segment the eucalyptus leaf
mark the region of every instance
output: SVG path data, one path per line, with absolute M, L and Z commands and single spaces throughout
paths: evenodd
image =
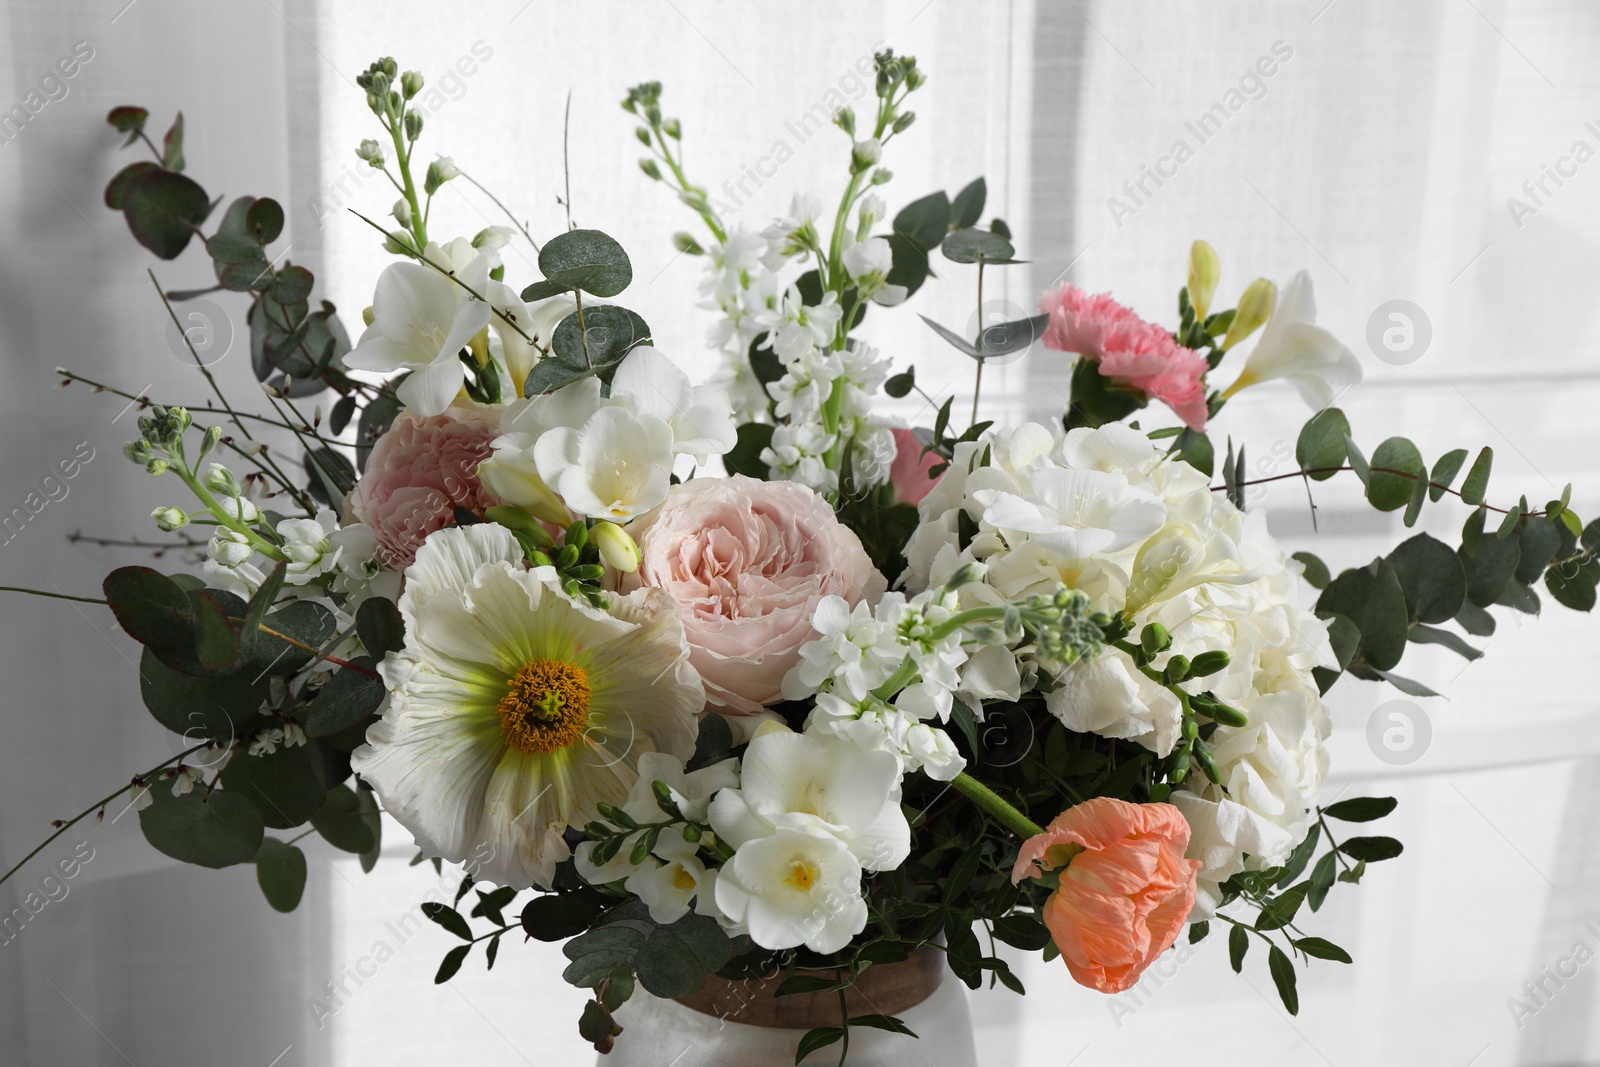
M 307 878 L 307 863 L 304 853 L 296 846 L 271 837 L 264 837 L 255 859 L 258 883 L 269 904 L 277 911 L 286 913 L 293 912 L 301 901 Z
M 1350 422 L 1339 408 L 1326 408 L 1315 415 L 1303 425 L 1296 446 L 1296 459 L 1301 469 L 1310 472 L 1309 477 L 1319 481 L 1331 478 L 1345 463 L 1347 454 L 1346 441 L 1351 432 Z
M 250 800 L 225 790 L 194 789 L 180 796 L 173 796 L 171 790 L 156 783 L 150 790 L 151 804 L 139 813 L 141 829 L 151 845 L 164 854 L 179 861 L 215 869 L 251 862 L 259 851 L 264 834 L 262 815 Z

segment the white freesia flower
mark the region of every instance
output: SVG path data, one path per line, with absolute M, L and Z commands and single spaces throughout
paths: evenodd
M 1314 325 L 1316 311 L 1311 279 L 1307 270 L 1297 272 L 1279 294 L 1266 325 L 1238 377 L 1223 394 L 1226 398 L 1249 386 L 1276 379 L 1287 379 L 1311 408 L 1317 411 L 1332 404 L 1339 392 L 1362 379 L 1362 370 L 1357 357 L 1328 331 Z
M 768 949 L 785 949 L 803 945 L 818 953 L 833 953 L 845 947 L 865 926 L 868 912 L 860 887 L 862 866 L 849 849 L 825 828 L 815 824 L 784 826 L 763 837 L 746 843 L 720 870 L 715 882 L 715 903 L 729 923 L 746 930 L 757 944 Z
M 558 428 L 543 434 L 534 445 L 534 459 L 540 479 L 558 492 L 567 505 L 578 513 L 625 523 L 659 505 L 667 496 L 674 457 L 672 430 L 666 423 L 649 415 L 639 419 L 620 406 L 606 406 L 597 411 L 580 429 Z
M 396 390 L 400 400 L 421 416 L 440 415 L 463 388 L 466 374 L 458 353 L 491 320 L 491 306 L 471 296 L 447 275 L 423 263 L 407 261 L 389 265 L 379 277 L 373 300 L 373 321 L 344 361 L 352 369 L 382 372 L 413 371 Z M 488 283 L 489 259 L 472 248 L 469 242 L 460 238 L 443 247 L 430 242 L 423 255 L 456 275 L 464 285 L 483 295 Z
M 673 433 L 672 449 L 675 453 L 690 455 L 703 464 L 709 455 L 723 455 L 736 445 L 737 435 L 731 406 L 725 393 L 713 386 L 692 387 L 686 374 L 664 355 L 651 346 L 638 346 L 630 351 L 616 370 L 611 387 L 611 401 L 624 404 L 637 416 L 651 416 L 667 424 Z
M 692 750 L 705 692 L 688 661 L 675 605 L 659 590 L 641 589 L 600 609 L 562 595 L 549 569 L 524 569 L 521 548 L 504 526 L 481 524 L 437 531 L 419 548 L 398 605 L 406 624 L 406 646 L 379 666 L 390 694 L 382 719 L 368 730 L 366 744 L 353 753 L 352 764 L 426 853 L 456 864 L 472 859 L 477 877 L 507 886 L 551 885 L 555 867 L 569 855 L 562 833 L 597 818 L 598 802 L 623 803 L 637 779 L 641 755 L 657 750 L 685 758 Z
M 1103 552 L 1114 552 L 1147 537 L 1160 529 L 1166 517 L 1166 506 L 1151 493 L 1131 487 L 1122 475 L 1086 470 L 1047 468 L 1032 472 L 1029 495 L 986 490 L 974 495 L 981 502 L 988 501 L 983 519 L 998 530 L 1022 532 L 1067 559 L 1081 559 Z
M 709 820 L 720 839 L 742 851 L 749 843 L 772 834 L 779 828 L 818 828 L 843 843 L 865 869 L 876 871 L 897 868 L 909 855 L 909 826 L 899 804 L 901 771 L 898 761 L 886 752 L 867 751 L 837 739 L 796 733 L 777 726 L 763 728 L 748 745 L 742 766 L 740 788 L 719 791 L 710 803 Z
M 630 875 L 625 882 L 625 889 L 645 903 L 654 922 L 664 925 L 671 924 L 687 914 L 697 895 L 708 889 L 709 873 L 702 862 L 691 855 L 662 862 L 653 860 Z

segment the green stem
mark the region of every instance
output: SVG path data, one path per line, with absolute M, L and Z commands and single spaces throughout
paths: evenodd
M 1007 828 L 1022 837 L 1029 838 L 1044 834 L 1044 829 L 1035 823 L 989 788 L 965 772 L 960 772 L 949 784 Z
M 0 586 L 0 591 L 8 591 L 25 593 L 44 597 L 91 604 L 106 605 L 108 601 L 98 598 L 82 597 L 18 586 Z
M 397 165 L 403 180 L 403 192 L 411 209 L 412 221 L 412 231 L 417 242 L 417 251 L 421 251 L 427 246 L 427 237 L 424 213 L 418 199 L 409 163 L 410 154 L 403 142 L 402 122 L 387 121 L 383 123 L 390 133 L 397 157 Z

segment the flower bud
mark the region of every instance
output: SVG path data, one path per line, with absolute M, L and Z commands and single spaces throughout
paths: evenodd
M 180 508 L 172 506 L 156 507 L 151 513 L 151 517 L 163 532 L 172 532 L 182 528 L 189 522 L 188 515 Z
M 416 141 L 420 136 L 424 123 L 424 116 L 414 108 L 405 112 L 404 123 L 404 131 L 408 141 Z
M 881 158 L 882 152 L 881 143 L 875 138 L 868 138 L 855 142 L 852 149 L 852 162 L 855 170 L 864 170 L 877 164 Z
M 411 227 L 413 214 L 409 201 L 403 197 L 396 201 L 391 210 L 391 214 L 402 227 Z
M 210 540 L 207 547 L 207 556 L 220 565 L 227 568 L 236 568 L 250 560 L 254 553 L 254 549 L 242 535 L 224 528 L 218 530 L 217 535 Z
M 159 476 L 165 473 L 170 467 L 170 463 L 164 458 L 157 457 L 150 460 L 146 465 L 146 469 L 148 473 L 154 476 Z
M 668 118 L 661 125 L 662 130 L 665 135 L 675 140 L 681 139 L 681 126 L 679 120 L 675 118 Z
M 616 570 L 625 573 L 632 573 L 638 570 L 641 558 L 639 547 L 629 534 L 616 524 L 600 520 L 589 531 L 589 538 L 606 564 Z
M 1141 646 L 1147 656 L 1155 656 L 1170 647 L 1172 639 L 1167 629 L 1161 623 L 1151 623 L 1144 628 L 1140 636 Z
M 1201 653 L 1193 659 L 1190 668 L 1190 677 L 1204 677 L 1226 669 L 1232 661 L 1228 651 L 1219 649 Z
M 902 133 L 912 125 L 916 121 L 916 116 L 914 112 L 905 112 L 896 118 L 892 126 L 892 132 L 897 134 Z
M 703 255 L 705 250 L 690 233 L 683 231 L 675 234 L 673 240 L 678 251 L 692 255 Z
M 424 186 L 425 192 L 431 196 L 445 183 L 459 176 L 460 172 L 454 163 L 452 157 L 442 156 L 430 163 L 425 177 Z
M 947 580 L 944 586 L 945 591 L 949 593 L 958 591 L 965 586 L 982 580 L 987 572 L 987 565 L 977 561 L 969 561 L 961 565 Z
M 424 77 L 419 71 L 411 70 L 403 73 L 401 77 L 401 86 L 404 96 L 408 100 L 416 96 L 424 86 Z
M 1175 654 L 1169 658 L 1163 672 L 1165 680 L 1170 684 L 1175 684 L 1183 681 L 1189 677 L 1191 662 L 1188 657 L 1181 654 Z
M 222 438 L 222 430 L 220 426 L 211 426 L 206 429 L 203 436 L 197 462 L 201 461 L 215 448 Z
M 855 127 L 855 113 L 851 107 L 843 107 L 834 113 L 833 121 L 848 135 L 854 137 Z
M 1222 346 L 1225 352 L 1251 335 L 1267 321 L 1275 304 L 1276 290 L 1272 282 L 1264 278 L 1258 278 L 1250 284 L 1241 296 L 1233 319 L 1228 328 Z
M 874 186 L 884 184 L 892 179 L 892 171 L 885 168 L 878 168 L 871 173 L 870 184 Z
M 377 141 L 372 139 L 364 139 L 356 150 L 356 156 L 375 168 L 382 168 L 385 164 L 385 158 L 381 147 Z
M 645 175 L 653 180 L 661 180 L 661 174 L 659 168 L 654 160 L 649 158 L 641 158 L 638 162 L 640 169 Z
M 123 453 L 129 461 L 143 465 L 149 463 L 154 455 L 150 443 L 142 438 L 136 441 L 126 443 L 123 447 Z
M 650 128 L 643 126 L 635 127 L 635 135 L 641 144 L 648 146 L 652 143 L 652 134 Z
M 1220 275 L 1220 263 L 1215 249 L 1205 240 L 1195 240 L 1191 246 L 1186 286 L 1196 319 L 1202 322 L 1207 318 L 1209 309 Z
M 241 486 L 233 472 L 221 464 L 217 463 L 210 463 L 207 468 L 202 479 L 202 485 L 210 491 L 227 496 L 239 496 L 242 492 Z
M 415 252 L 410 234 L 406 230 L 391 231 L 386 237 L 383 246 L 385 251 L 397 255 L 410 254 Z

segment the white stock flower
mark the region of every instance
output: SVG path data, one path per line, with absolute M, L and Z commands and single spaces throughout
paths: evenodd
M 838 491 L 838 474 L 826 463 L 826 453 L 837 441 L 836 435 L 829 434 L 819 422 L 797 425 L 780 425 L 775 428 L 769 446 L 761 451 L 760 459 L 770 467 L 773 479 L 798 482 L 820 493 L 833 493 Z
M 1339 393 L 1362 379 L 1361 365 L 1353 353 L 1328 331 L 1315 325 L 1316 310 L 1311 278 L 1307 270 L 1298 271 L 1280 292 L 1267 323 L 1239 375 L 1223 394 L 1226 398 L 1251 385 L 1277 379 L 1286 379 L 1314 411 L 1331 405 Z
M 413 371 L 396 391 L 400 400 L 419 415 L 430 416 L 442 413 L 465 385 L 465 372 L 458 353 L 491 320 L 491 305 L 478 300 L 444 273 L 420 262 L 407 261 L 389 265 L 379 277 L 372 306 L 374 320 L 344 360 L 353 369 L 379 372 Z M 464 285 L 483 295 L 488 284 L 489 261 L 462 238 L 442 247 L 430 242 L 422 254 L 434 263 L 455 273 Z
M 875 619 L 872 606 L 864 600 L 851 608 L 841 596 L 826 596 L 818 603 L 812 621 L 818 637 L 799 646 L 800 661 L 783 681 L 785 699 L 801 699 L 825 687 L 836 689 L 859 701 L 888 680 L 904 657 L 906 651 L 895 644 L 893 630 Z
M 286 558 L 285 581 L 291 585 L 304 585 L 316 580 L 336 567 L 339 551 L 330 539 L 338 529 L 337 518 L 330 509 L 321 508 L 313 518 L 289 518 L 278 521 L 276 531 L 282 540 L 280 550 Z
M 833 339 L 836 326 L 843 315 L 843 309 L 839 306 L 837 293 L 830 291 L 824 295 L 822 304 L 807 306 L 797 286 L 791 285 L 784 294 L 778 308 L 757 315 L 757 323 L 769 332 L 768 346 L 786 363 L 804 356 L 814 347 L 826 347 Z

